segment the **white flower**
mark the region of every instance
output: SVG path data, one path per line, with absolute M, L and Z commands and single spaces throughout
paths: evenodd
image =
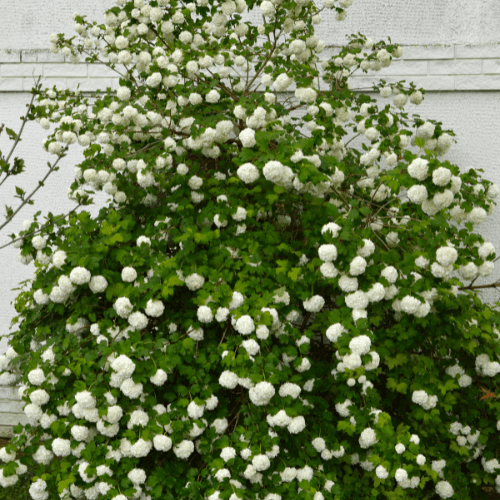
M 312 103 L 316 100 L 317 94 L 317 93 L 314 89 L 309 87 L 310 88 L 298 88 L 295 92 L 295 96 L 299 102 Z
M 151 317 L 158 317 L 162 315 L 164 311 L 165 307 L 161 301 L 160 300 L 156 300 L 154 301 L 150 299 L 147 303 L 145 311 L 146 314 Z
M 224 447 L 221 452 L 220 457 L 226 462 L 236 457 L 236 450 L 232 447 Z
M 362 335 L 355 337 L 350 341 L 349 346 L 352 352 L 361 355 L 367 354 L 370 350 L 371 346 L 371 342 L 370 338 L 366 335 Z
M 98 276 L 93 276 L 91 279 L 89 283 L 89 287 L 93 293 L 101 293 L 105 291 L 108 285 L 107 279 L 100 275 Z
M 365 428 L 361 434 L 359 439 L 359 443 L 361 447 L 362 448 L 367 448 L 378 442 L 375 431 L 373 429 L 369 428 Z
M 325 303 L 325 302 L 324 298 L 318 295 L 316 295 L 304 301 L 303 302 L 303 306 L 306 311 L 311 312 L 319 312 L 323 307 Z
M 172 445 L 172 441 L 170 437 L 163 435 L 156 435 L 153 439 L 153 444 L 156 450 L 161 451 L 168 451 L 171 449 Z
M 117 314 L 123 318 L 127 318 L 130 314 L 132 311 L 133 307 L 130 301 L 127 297 L 119 297 L 115 302 L 113 306 L 117 313 Z
M 279 395 L 282 397 L 290 396 L 294 398 L 295 399 L 300 395 L 301 389 L 297 384 L 287 382 L 280 387 L 279 391 Z
M 204 413 L 204 405 L 200 406 L 195 403 L 197 402 L 191 401 L 188 405 L 187 410 L 188 414 L 191 419 L 201 419 Z
M 128 472 L 127 476 L 134 485 L 138 485 L 142 484 L 146 481 L 147 477 L 145 471 L 139 468 L 135 468 Z
M 471 212 L 467 214 L 467 217 L 468 221 L 475 225 L 478 225 L 482 223 L 485 219 L 487 215 L 487 213 L 483 208 L 479 207 L 474 207 Z
M 357 276 L 361 274 L 365 271 L 367 264 L 366 260 L 362 257 L 361 256 L 357 256 L 351 261 L 350 265 L 350 269 L 349 271 L 352 276 Z
M 138 398 L 143 392 L 143 387 L 142 383 L 137 383 L 139 384 L 134 383 L 132 378 L 126 378 L 120 386 L 120 390 L 122 391 L 124 395 L 132 399 Z
M 281 73 L 276 79 L 273 84 L 274 88 L 277 92 L 281 92 L 285 90 L 293 83 L 293 79 L 289 77 L 286 73 Z
M 326 448 L 326 444 L 324 439 L 320 437 L 316 438 L 312 441 L 312 443 L 313 447 L 320 453 Z
M 245 315 L 243 316 L 242 316 L 236 321 L 235 328 L 241 335 L 248 335 L 252 333 L 255 329 L 255 325 L 253 320 L 249 315 Z
M 436 485 L 435 489 L 437 494 L 442 498 L 450 498 L 454 495 L 454 491 L 450 483 L 446 481 L 441 481 L 436 484 Z
M 42 369 L 38 368 L 33 370 L 28 373 L 28 378 L 29 382 L 33 385 L 40 385 L 44 382 L 46 378 L 44 373 Z
M 392 266 L 388 266 L 381 272 L 381 276 L 385 278 L 388 282 L 392 284 L 395 283 L 398 277 L 398 273 L 396 269 Z
M 202 185 L 203 183 L 203 179 L 195 175 L 191 177 L 188 182 L 188 186 L 192 189 L 195 190 L 199 189 Z
M 332 244 L 324 244 L 319 247 L 318 251 L 318 255 L 321 260 L 325 262 L 331 262 L 337 259 L 337 248 Z
M 185 283 L 189 290 L 193 291 L 197 290 L 201 288 L 205 282 L 205 279 L 201 276 L 196 273 L 193 273 L 185 278 Z
M 182 442 L 177 445 L 173 448 L 174 453 L 177 457 L 182 459 L 186 459 L 193 453 L 194 449 L 194 445 L 192 441 L 187 440 L 183 440 Z
M 267 405 L 272 398 L 275 394 L 275 390 L 273 386 L 268 382 L 264 381 L 258 383 L 253 387 L 249 390 L 249 397 L 252 403 L 259 406 Z
M 206 101 L 209 103 L 217 103 L 220 99 L 220 95 L 218 91 L 216 90 L 211 90 L 205 97 Z
M 456 249 L 452 247 L 446 246 L 447 247 L 442 247 L 437 250 L 436 255 L 436 259 L 441 266 L 446 267 L 450 265 L 454 264 L 458 257 L 458 253 Z
M 259 171 L 253 164 L 249 163 L 245 163 L 238 168 L 236 172 L 238 176 L 244 183 L 248 184 L 256 181 L 259 177 Z
M 250 356 L 254 356 L 255 355 L 259 352 L 260 348 L 259 344 L 253 339 L 249 339 L 251 340 L 246 340 L 241 343 L 242 347 L 247 351 Z
M 91 272 L 86 269 L 82 267 L 75 267 L 71 272 L 69 278 L 71 282 L 77 285 L 82 285 L 89 282 L 91 278 Z
M 424 159 L 420 158 L 416 158 L 416 159 L 412 161 L 408 168 L 408 172 L 410 176 L 420 181 L 422 181 L 426 179 L 428 175 L 428 161 Z
M 395 447 L 395 451 L 399 454 L 402 454 L 405 450 L 406 449 L 404 445 L 402 443 L 398 443 Z
M 401 468 L 398 468 L 395 474 L 395 478 L 398 483 L 403 482 L 408 479 L 408 474 L 406 470 Z
M 327 338 L 332 342 L 337 342 L 338 339 L 343 333 L 347 332 L 346 331 L 342 324 L 338 323 L 332 325 L 327 329 L 326 334 Z
M 219 378 L 219 384 L 223 387 L 230 389 L 235 389 L 238 384 L 238 376 L 234 373 L 230 371 L 227 370 L 223 372 Z
M 359 290 L 350 294 L 345 297 L 345 302 L 346 306 L 352 309 L 365 309 L 368 305 L 369 301 L 367 295 Z
M 385 479 L 389 476 L 389 472 L 387 471 L 383 465 L 378 465 L 376 469 L 376 473 L 377 477 L 381 479 Z
M 412 203 L 421 204 L 428 199 L 428 193 L 426 187 L 422 185 L 413 185 L 407 192 L 408 198 Z
M 147 316 L 140 312 L 134 312 L 128 316 L 128 321 L 130 325 L 133 329 L 140 330 L 145 329 L 148 324 L 149 320 L 148 320 Z
M 122 271 L 121 276 L 122 280 L 126 282 L 134 282 L 137 277 L 137 273 L 135 269 L 131 267 L 124 267 Z
M 260 454 L 253 457 L 252 462 L 252 464 L 256 471 L 262 471 L 266 470 L 270 467 L 271 463 L 268 457 L 265 455 Z
M 247 128 L 246 129 L 245 129 L 239 134 L 239 138 L 241 142 L 243 147 L 247 147 L 250 148 L 256 145 L 255 135 L 255 131 L 253 129 Z
M 199 321 L 203 323 L 208 323 L 212 322 L 213 318 L 213 313 L 209 306 L 200 306 L 197 311 L 197 316 Z
M 297 434 L 301 432 L 305 427 L 306 426 L 304 417 L 303 416 L 300 416 L 293 418 L 289 425 L 287 427 L 288 431 L 292 434 Z

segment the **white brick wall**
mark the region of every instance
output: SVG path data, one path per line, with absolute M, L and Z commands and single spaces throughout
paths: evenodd
M 22 410 L 23 406 L 23 402 L 21 402 L 18 395 L 17 388 L 0 387 L 0 437 L 10 437 L 12 434 L 12 428 L 19 423 L 28 423 Z
M 405 46 L 403 59 L 393 61 L 392 65 L 378 72 L 360 73 L 353 76 L 353 84 L 355 88 L 365 88 L 381 78 L 391 83 L 401 80 L 411 81 L 429 91 L 455 91 L 500 90 L 500 44 L 469 46 L 462 45 L 444 46 Z M 54 55 L 47 50 L 0 50 L 0 92 L 25 92 L 31 89 L 37 76 L 42 76 L 42 82 L 45 86 L 75 89 L 79 85 L 82 91 L 92 92 L 98 89 L 117 88 L 119 75 L 104 65 L 83 63 L 74 64 L 66 62 L 61 54 Z M 333 48 L 325 52 L 333 55 L 337 51 Z

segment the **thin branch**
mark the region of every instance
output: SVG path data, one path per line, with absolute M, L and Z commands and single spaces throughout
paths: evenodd
M 25 205 L 27 204 L 32 197 L 44 184 L 49 175 L 56 169 L 57 164 L 62 157 L 64 153 L 68 150 L 68 146 L 66 146 L 61 153 L 55 163 L 51 166 L 49 165 L 49 170 L 43 179 L 39 183 L 38 185 L 26 199 L 24 199 L 20 206 L 16 210 L 1 226 L 0 224 L 0 231 L 9 223 L 10 223 L 15 216 L 21 209 Z
M 13 145 L 5 161 L 8 165 L 9 160 L 18 144 L 20 140 L 20 137 L 24 129 L 24 127 L 28 119 L 28 116 L 33 106 L 33 102 L 37 93 L 33 92 L 33 95 L 23 120 L 21 127 Z M 8 171 L 5 178 L 0 182 L 0 187 L 5 181 L 10 175 L 11 175 Z M 38 87 L 41 77 L 39 76 L 35 84 L 35 87 Z
M 37 234 L 50 225 L 64 218 L 65 218 L 73 212 L 82 205 L 82 201 L 80 203 L 66 214 L 59 217 L 46 224 L 39 229 L 27 234 L 12 240 L 12 241 L 0 247 L 0 249 L 2 249 L 10 245 L 15 242 L 36 234 Z

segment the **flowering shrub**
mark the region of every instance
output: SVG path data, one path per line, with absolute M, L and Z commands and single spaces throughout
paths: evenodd
M 95 219 L 84 211 L 40 228 L 37 218 L 21 232 L 20 260 L 37 266 L 30 288 L 16 298 L 18 331 L 12 333 L 9 350 L 0 359 L 2 385 L 19 383 L 28 425 L 15 427 L 15 437 L 1 453 L 0 485 L 8 487 L 28 470 L 33 471 L 32 499 L 266 499 L 442 498 L 485 499 L 484 484 L 500 484 L 497 433 L 500 428 L 500 407 L 495 398 L 481 399 L 480 386 L 498 392 L 499 313 L 478 299 L 476 280 L 493 272 L 496 249 L 473 230 L 492 212 L 500 189 L 471 169 L 464 172 L 443 158 L 454 138 L 440 123 L 409 116 L 403 107 L 421 102 L 424 94 L 413 85 L 379 83 L 380 101 L 350 88 L 351 73 L 384 68 L 403 53 L 398 46 L 353 35 L 337 55 L 321 58 L 325 44 L 314 35 L 314 27 L 333 12 L 340 21 L 352 0 L 324 0 L 322 8 L 309 1 L 200 0 L 185 5 L 177 0 L 118 0 L 100 25 L 75 14 L 78 40 L 52 35 L 53 52 L 106 64 L 121 74 L 119 90 L 95 94 L 92 101 L 75 91 L 40 91 L 37 120 L 57 124 L 44 146 L 55 155 L 74 142 L 83 147 L 85 159 L 76 169 L 69 197 L 87 205 L 94 191 L 103 190 L 112 197 Z M 244 21 L 244 12 L 262 13 L 262 25 Z

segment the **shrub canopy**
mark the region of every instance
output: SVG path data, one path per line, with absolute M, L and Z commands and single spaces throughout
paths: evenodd
M 377 83 L 380 99 L 353 89 L 353 72 L 382 69 L 403 53 L 398 46 L 355 35 L 334 55 L 313 33 L 321 17 L 343 19 L 350 0 L 325 0 L 323 8 L 306 1 L 212 1 L 121 1 L 106 13 L 105 24 L 92 23 L 75 14 L 77 39 L 52 36 L 53 48 L 76 61 L 102 62 L 120 73 L 119 88 L 87 97 L 77 91 L 41 90 L 33 116 L 44 127 L 56 125 L 44 147 L 56 155 L 77 141 L 85 150 L 68 195 L 85 206 L 100 189 L 112 197 L 95 218 L 85 211 L 42 224 L 36 219 L 19 234 L 21 261 L 37 265 L 30 289 L 19 293 L 10 348 L 0 363 L 2 384 L 20 383 L 28 425 L 15 427 L 16 435 L 2 454 L 1 485 L 8 486 L 27 470 L 34 472 L 32 498 L 143 499 L 279 499 L 428 498 L 486 498 L 481 485 L 497 483 L 499 406 L 493 398 L 482 399 L 484 388 L 495 392 L 500 369 L 496 310 L 479 300 L 477 279 L 492 273 L 496 249 L 473 230 L 492 212 L 499 189 L 473 169 L 465 171 L 443 159 L 454 138 L 440 123 L 407 114 L 405 104 L 422 102 L 423 91 L 413 85 Z M 253 24 L 255 11 L 262 14 L 263 24 Z

